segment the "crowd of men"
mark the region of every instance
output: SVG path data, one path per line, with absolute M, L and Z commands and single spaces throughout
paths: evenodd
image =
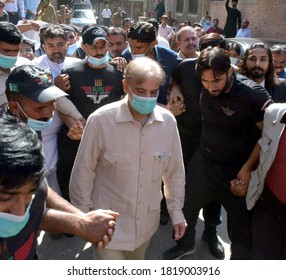
M 169 248 L 168 243 L 161 259 L 178 259 L 195 251 L 195 232 L 199 212 L 202 208 L 205 222 L 202 238 L 208 245 L 210 252 L 218 259 L 225 259 L 224 248 L 217 235 L 217 227 L 221 222 L 221 205 L 226 210 L 228 235 L 231 243 L 231 259 L 286 259 L 286 188 L 284 176 L 286 129 L 284 133 L 286 105 L 286 45 L 276 45 L 271 48 L 263 43 L 254 43 L 243 54 L 237 53 L 236 60 L 231 60 L 235 46 L 227 45 L 223 35 L 226 31 L 235 35 L 230 27 L 223 30 L 218 27 L 219 21 L 206 15 L 201 24 L 182 23 L 176 32 L 168 23 L 171 15 L 162 14 L 159 21 L 150 18 L 147 22 L 138 22 L 126 17 L 117 21 L 103 16 L 104 25 L 85 25 L 81 31 L 66 23 L 58 24 L 32 21 L 38 7 L 31 7 L 15 24 L 7 21 L 0 22 L 0 231 L 0 259 L 36 259 L 37 231 L 43 229 L 54 238 L 77 235 L 94 244 L 94 259 L 143 259 L 151 239 L 160 224 L 167 224 L 170 217 L 176 246 Z M 237 1 L 233 0 L 231 9 L 226 0 L 229 22 L 234 14 L 237 18 L 235 29 L 241 19 L 236 7 Z

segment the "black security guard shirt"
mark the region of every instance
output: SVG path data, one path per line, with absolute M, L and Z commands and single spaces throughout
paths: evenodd
M 243 76 L 239 75 L 233 74 L 233 81 L 230 92 L 221 94 L 215 97 L 211 96 L 206 89 L 202 89 L 201 104 L 201 111 L 203 119 L 202 128 L 201 141 L 200 145 L 202 153 L 206 158 L 218 163 L 230 165 L 241 165 L 247 160 L 261 134 L 260 130 L 256 125 L 256 123 L 263 121 L 264 111 L 267 106 L 272 103 L 272 99 L 268 93 L 264 88 Z

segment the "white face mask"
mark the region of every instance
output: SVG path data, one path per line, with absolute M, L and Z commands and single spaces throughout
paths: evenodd
M 95 67 L 101 66 L 102 65 L 106 63 L 108 58 L 106 53 L 104 57 L 103 55 L 103 57 L 99 59 L 100 58 L 93 57 L 89 55 L 88 56 L 87 61 Z
M 230 57 L 230 61 L 232 65 L 237 65 L 238 61 L 238 58 Z
M 148 56 L 151 45 L 149 45 L 148 49 L 144 52 L 146 53 L 140 54 L 133 54 L 131 50 L 131 55 L 132 59 L 139 58 L 141 57 Z
M 131 53 L 132 59 L 144 57 L 146 55 L 144 54 L 135 54 Z

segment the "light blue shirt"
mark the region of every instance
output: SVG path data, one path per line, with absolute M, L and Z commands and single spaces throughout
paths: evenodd
M 251 37 L 249 38 L 253 37 L 252 34 L 252 32 L 250 28 L 240 28 L 237 32 L 236 37 Z
M 27 10 L 29 10 L 35 14 L 36 14 L 37 9 L 41 1 L 42 0 L 24 0 L 25 4 L 26 11 Z
M 23 18 L 25 17 L 25 13 L 24 2 L 23 0 L 16 0 L 16 1 L 9 3 L 4 6 L 4 10 L 8 11 L 6 12 L 11 12 L 11 13 L 20 11 L 20 17 Z
M 211 22 L 209 23 L 208 24 L 203 16 L 201 20 L 200 21 L 200 25 L 201 23 L 205 32 L 210 28 L 213 27 L 213 26 Z

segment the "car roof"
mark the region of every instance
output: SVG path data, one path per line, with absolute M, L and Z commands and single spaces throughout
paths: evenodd
M 276 44 L 286 44 L 286 40 L 277 39 L 273 38 L 249 38 L 240 37 L 236 38 L 225 38 L 226 42 L 229 43 L 229 42 L 233 43 L 237 43 L 240 47 L 241 51 L 241 55 L 243 55 L 245 51 L 251 44 L 256 43 L 262 42 L 266 44 L 270 47 L 271 47 Z

